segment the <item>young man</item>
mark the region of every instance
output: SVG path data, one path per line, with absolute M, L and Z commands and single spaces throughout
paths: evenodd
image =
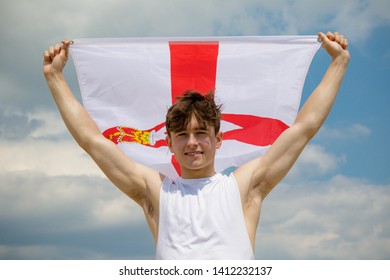
M 173 180 L 129 158 L 113 143 L 104 137 L 92 119 L 72 94 L 63 76 L 62 71 L 67 61 L 69 42 L 65 41 L 44 52 L 43 71 L 49 88 L 65 123 L 72 135 L 78 143 L 93 159 L 112 182 L 123 192 L 141 206 L 155 241 L 158 259 L 250 259 L 254 257 L 255 239 L 262 202 L 266 197 L 288 172 L 306 145 L 323 124 L 334 102 L 349 62 L 348 40 L 337 33 L 318 34 L 324 48 L 332 59 L 331 63 L 321 82 L 308 99 L 300 111 L 294 124 L 282 133 L 269 150 L 261 157 L 242 165 L 229 175 L 216 174 L 214 167 L 215 151 L 221 146 L 223 134 L 219 131 L 220 109 L 214 102 L 212 94 L 205 96 L 189 91 L 174 105 L 168 110 L 166 123 L 168 135 L 166 140 L 180 165 L 182 173 L 181 179 Z

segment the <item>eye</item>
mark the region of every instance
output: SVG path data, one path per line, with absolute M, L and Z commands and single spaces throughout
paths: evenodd
M 181 137 L 186 136 L 186 133 L 184 132 L 180 132 L 176 134 L 178 135 L 176 136 Z

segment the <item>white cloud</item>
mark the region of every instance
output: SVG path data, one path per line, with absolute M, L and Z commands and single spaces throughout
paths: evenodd
M 37 228 L 36 230 L 48 233 L 82 231 L 117 226 L 123 223 L 137 223 L 144 220 L 141 209 L 127 197 L 118 191 L 108 180 L 90 176 L 47 176 L 29 172 L 19 172 L 5 173 L 1 172 L 0 177 L 2 184 L 0 191 L 0 220 L 11 220 L 18 223 L 23 227 L 24 222 L 29 223 L 33 222 L 37 225 L 47 224 L 48 228 Z
M 355 124 L 343 125 L 345 126 L 340 128 L 338 127 L 332 128 L 325 126 L 322 127 L 318 134 L 318 138 L 325 139 L 330 138 L 328 139 L 343 140 L 355 140 L 355 141 L 360 139 L 363 137 L 368 137 L 370 136 L 372 132 L 370 128 L 361 124 L 357 123 Z
M 2 62 L 0 67 L 1 109 L 8 114 L 14 109 L 6 104 L 24 104 L 29 113 L 15 112 L 25 124 L 1 123 L 15 138 L 0 137 L 0 226 L 2 230 L 9 229 L 14 236 L 21 232 L 38 231 L 46 237 L 61 233 L 95 231 L 128 223 L 137 226 L 145 219 L 138 206 L 116 190 L 92 161 L 69 136 L 58 114 L 48 111 L 36 111 L 52 98 L 38 93 L 46 90 L 40 67 L 43 49 L 63 38 L 134 36 L 197 36 L 220 35 L 269 35 L 314 33 L 318 30 L 339 30 L 363 46 L 375 28 L 390 25 L 389 3 L 381 0 L 311 1 L 208 0 L 198 1 L 187 0 L 105 1 L 73 1 L 22 0 L 18 1 L 3 1 L 0 10 L 0 30 L 4 41 L 0 55 Z M 329 153 L 323 146 L 309 145 L 295 165 L 289 176 L 266 201 L 258 234 L 257 251 L 258 257 L 309 258 L 389 258 L 389 186 L 376 185 L 364 180 L 338 176 L 320 183 L 318 177 L 336 173 L 340 164 L 345 162 L 345 156 Z M 76 255 L 77 248 L 16 239 L 14 245 L 5 244 L 8 236 L 1 236 L 0 256 L 16 256 L 20 258 L 49 258 L 62 255 L 65 250 L 70 257 Z M 361 124 L 352 124 L 341 129 L 324 127 L 318 137 L 348 140 L 371 136 L 371 129 Z M 82 256 L 96 258 L 104 255 L 80 247 Z M 139 239 L 138 235 L 129 237 Z
M 339 175 L 325 182 L 311 181 L 302 181 L 298 183 L 292 183 L 288 182 L 282 183 L 264 203 L 260 225 L 257 237 L 257 258 L 327 259 L 388 259 L 390 255 L 390 221 L 388 214 L 390 207 L 388 203 L 390 199 L 390 185 L 377 185 L 361 179 L 347 177 Z
M 386 1 L 376 0 L 372 1 L 366 0 L 361 1 L 349 0 L 340 2 L 336 0 L 324 1 L 301 0 L 291 1 L 280 0 L 278 1 L 269 1 L 257 5 L 259 10 L 259 16 L 265 18 L 266 26 L 274 33 L 305 33 L 309 31 L 313 32 L 313 28 L 319 31 L 328 31 L 337 30 L 347 35 L 350 40 L 354 42 L 368 38 L 371 32 L 376 28 L 380 26 L 389 26 L 390 22 L 390 14 L 388 13 L 389 5 Z
M 67 36 L 138 36 L 185 36 L 208 35 L 238 35 L 291 34 L 313 32 L 312 28 L 320 29 L 325 28 L 341 30 L 354 40 L 366 38 L 370 31 L 378 26 L 389 24 L 388 4 L 383 0 L 363 1 L 346 0 L 341 2 L 336 0 L 324 1 L 313 1 L 309 0 L 289 1 L 282 0 L 270 1 L 243 0 L 235 1 L 213 0 L 214 1 L 171 0 L 161 1 L 157 0 L 139 1 L 100 1 L 98 5 L 93 1 L 88 0 L 80 1 L 67 1 L 63 2 L 42 0 L 33 2 L 25 0 L 17 3 L 11 2 L 3 7 L 5 13 L 4 24 L 14 23 L 28 31 L 47 30 L 48 22 L 52 27 L 50 37 L 58 36 L 59 32 Z M 7 35 L 12 35 L 10 31 L 5 30 Z
M 373 29 L 379 26 L 389 25 L 390 21 L 390 17 L 389 13 L 385 11 L 390 9 L 389 3 L 380 0 L 372 1 L 365 0 L 367 1 L 354 1 L 342 2 L 346 5 L 341 6 L 334 15 L 333 20 L 329 23 L 333 26 L 341 26 L 346 34 L 353 40 L 359 40 L 369 36 Z
M 0 242 L 0 259 L 126 259 L 135 258 L 148 259 L 153 258 L 153 238 L 148 230 L 141 208 L 118 190 L 106 179 L 95 176 L 48 176 L 34 172 L 0 172 L 0 225 L 1 229 Z
M 46 110 L 38 110 L 40 111 L 28 112 L 27 116 L 29 120 L 39 120 L 42 125 L 34 130 L 30 135 L 34 139 L 38 139 L 54 137 L 66 136 L 70 135 L 63 121 L 60 117 L 59 112 L 55 112 Z M 70 137 L 65 137 L 68 138 Z
M 39 140 L 35 140 L 30 138 L 22 142 L 4 141 L 0 141 L 0 147 L 2 150 L 2 155 L 0 158 L 0 169 L 3 172 L 12 172 L 19 171 L 23 172 L 32 171 L 49 175 L 49 176 L 70 175 L 91 175 L 104 176 L 93 161 L 87 155 L 72 139 L 66 139 L 61 141 Z
M 300 181 L 305 178 L 312 178 L 330 174 L 335 171 L 336 171 L 340 164 L 345 163 L 346 159 L 344 155 L 337 155 L 329 153 L 324 147 L 316 144 L 308 144 L 305 148 L 295 164 L 294 165 L 289 173 L 286 178 L 292 181 L 298 180 Z
M 0 114 L 0 118 L 2 122 L 0 126 L 0 148 L 2 151 L 0 159 L 0 170 L 5 173 L 12 172 L 34 172 L 51 176 L 72 175 L 87 175 L 104 177 L 102 172 L 93 161 L 77 144 L 71 137 L 60 117 L 59 113 L 55 113 L 51 111 L 42 110 L 26 114 L 16 111 L 8 112 L 4 109 Z

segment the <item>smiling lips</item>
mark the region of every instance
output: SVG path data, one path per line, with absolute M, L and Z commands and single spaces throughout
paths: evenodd
M 193 152 L 186 152 L 185 155 L 192 156 L 203 154 L 203 152 L 199 151 L 195 151 Z

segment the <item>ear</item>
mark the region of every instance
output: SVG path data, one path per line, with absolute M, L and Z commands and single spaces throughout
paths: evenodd
M 216 137 L 216 149 L 219 149 L 221 146 L 222 144 L 223 134 L 220 130 L 220 133 L 219 131 Z
M 172 140 L 169 135 L 166 136 L 166 140 L 169 150 L 170 148 L 171 153 L 173 153 L 172 142 Z

